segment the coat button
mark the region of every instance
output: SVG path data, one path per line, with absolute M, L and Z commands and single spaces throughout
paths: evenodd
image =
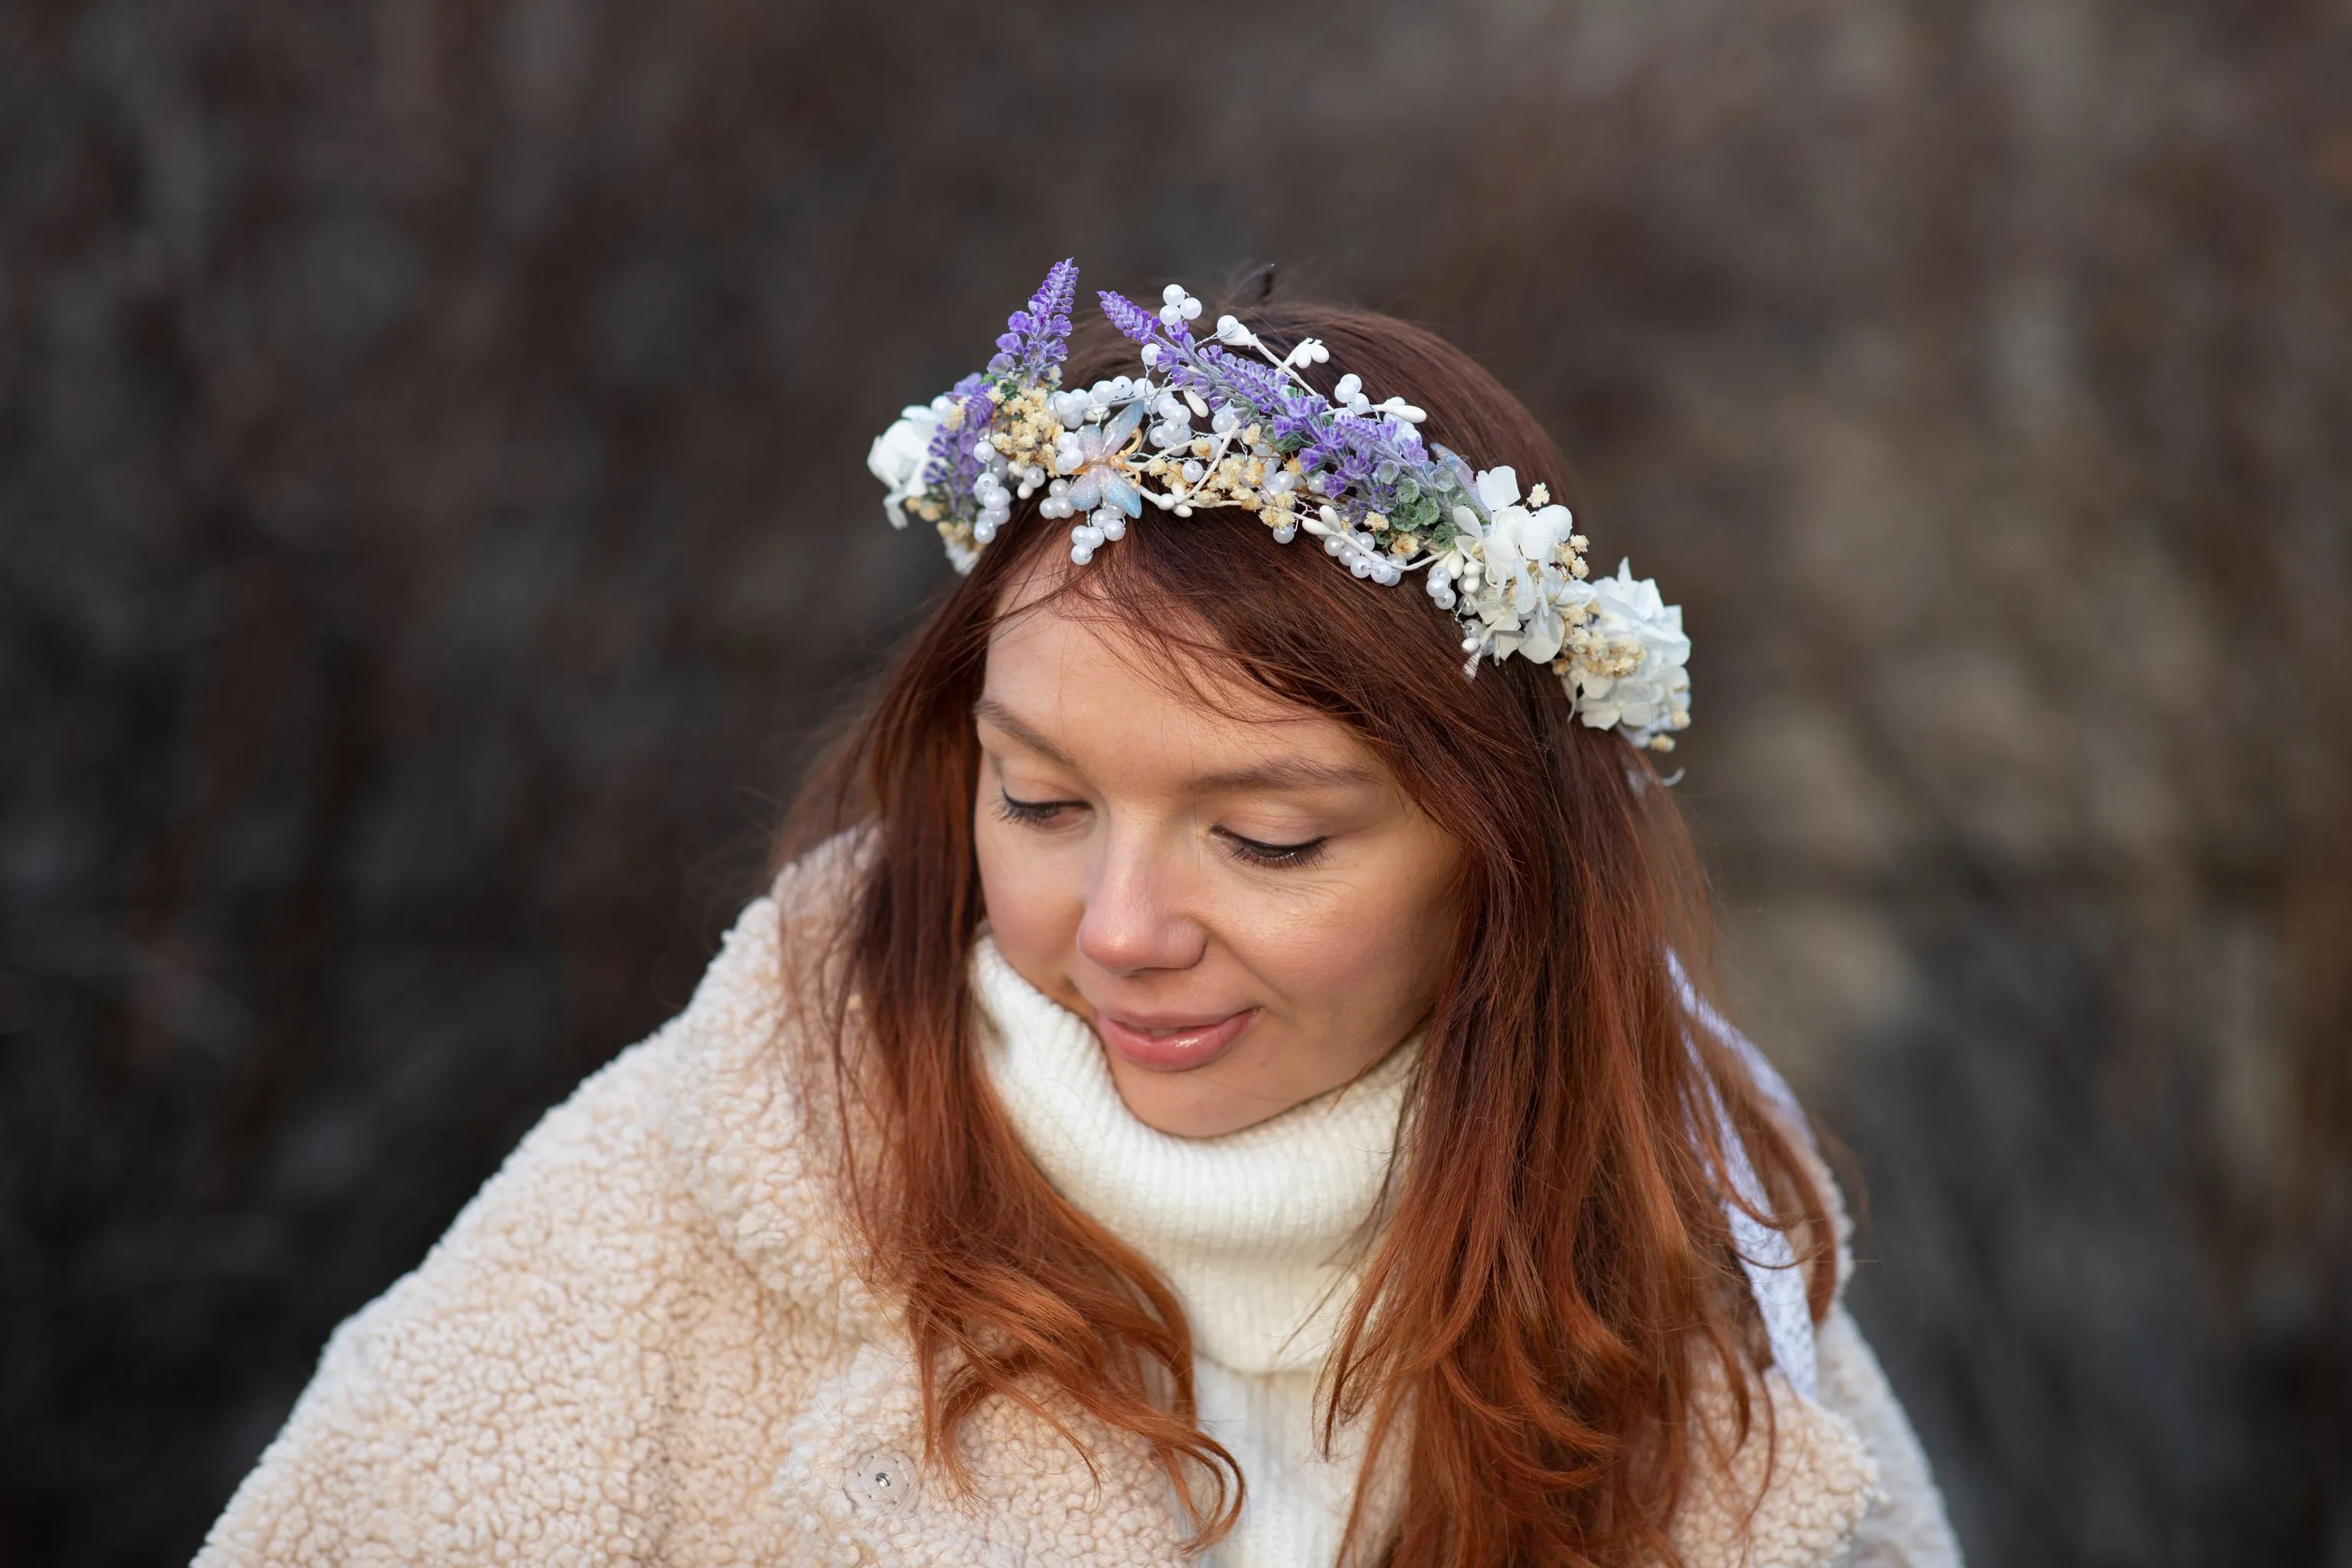
M 912 1502 L 916 1488 L 915 1469 L 912 1462 L 898 1451 L 877 1450 L 861 1458 L 854 1468 L 845 1489 L 853 1505 L 862 1510 L 884 1513 L 901 1511 Z

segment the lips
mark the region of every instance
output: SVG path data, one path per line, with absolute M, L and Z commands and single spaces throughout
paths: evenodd
M 1252 1007 L 1218 1019 L 1178 1021 L 1122 1019 L 1098 1011 L 1093 1023 L 1105 1046 L 1133 1066 L 1155 1072 L 1181 1072 L 1207 1065 L 1227 1053 L 1260 1012 Z

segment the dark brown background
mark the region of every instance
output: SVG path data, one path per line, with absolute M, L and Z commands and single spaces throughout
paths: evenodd
M 287 1410 L 329 1328 L 408 1268 L 542 1107 L 680 1004 L 758 863 L 812 737 L 944 576 L 934 548 L 884 527 L 863 448 L 895 410 L 983 359 L 998 321 L 1063 254 L 1130 293 L 1276 260 L 1282 286 L 1399 310 L 1455 336 L 1550 420 L 1575 458 L 1598 556 L 1628 552 L 1685 605 L 1699 650 L 1685 795 L 1716 862 L 1746 1016 L 1858 1156 L 1871 1192 L 1858 1304 L 1921 1428 L 1979 1564 L 2352 1563 L 2352 22 L 2341 5 L 2074 0 L 1050 5 L 648 0 L 12 0 L 0 16 L 0 1561 L 86 1565 L 179 1562 Z

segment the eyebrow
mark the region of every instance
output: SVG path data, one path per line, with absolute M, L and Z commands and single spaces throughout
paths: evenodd
M 1240 768 L 1197 775 L 1186 781 L 1185 793 L 1216 793 L 1255 789 L 1269 790 L 1354 787 L 1381 783 L 1379 772 L 1363 764 L 1333 764 L 1305 758 L 1277 757 Z M 973 705 L 974 719 L 990 723 L 1046 760 L 1076 771 L 1076 764 L 1041 732 L 998 700 L 983 696 Z

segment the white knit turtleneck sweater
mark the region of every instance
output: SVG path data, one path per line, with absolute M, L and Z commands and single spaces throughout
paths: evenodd
M 984 936 L 972 960 L 983 1051 L 993 1083 L 1026 1150 L 1059 1192 L 1156 1266 L 1181 1300 L 1195 1337 L 1197 1389 L 1203 1427 L 1234 1455 L 1247 1481 L 1247 1500 L 1236 1530 L 1203 1560 L 1215 1568 L 1324 1568 L 1335 1561 L 1352 1497 L 1361 1447 L 1344 1441 L 1328 1459 L 1318 1449 L 1317 1381 L 1355 1286 L 1353 1244 L 1376 1204 L 1391 1162 L 1412 1053 L 1397 1049 L 1359 1081 L 1234 1134 L 1202 1141 L 1163 1134 L 1138 1121 L 1123 1103 L 1090 1027 L 1023 980 Z

